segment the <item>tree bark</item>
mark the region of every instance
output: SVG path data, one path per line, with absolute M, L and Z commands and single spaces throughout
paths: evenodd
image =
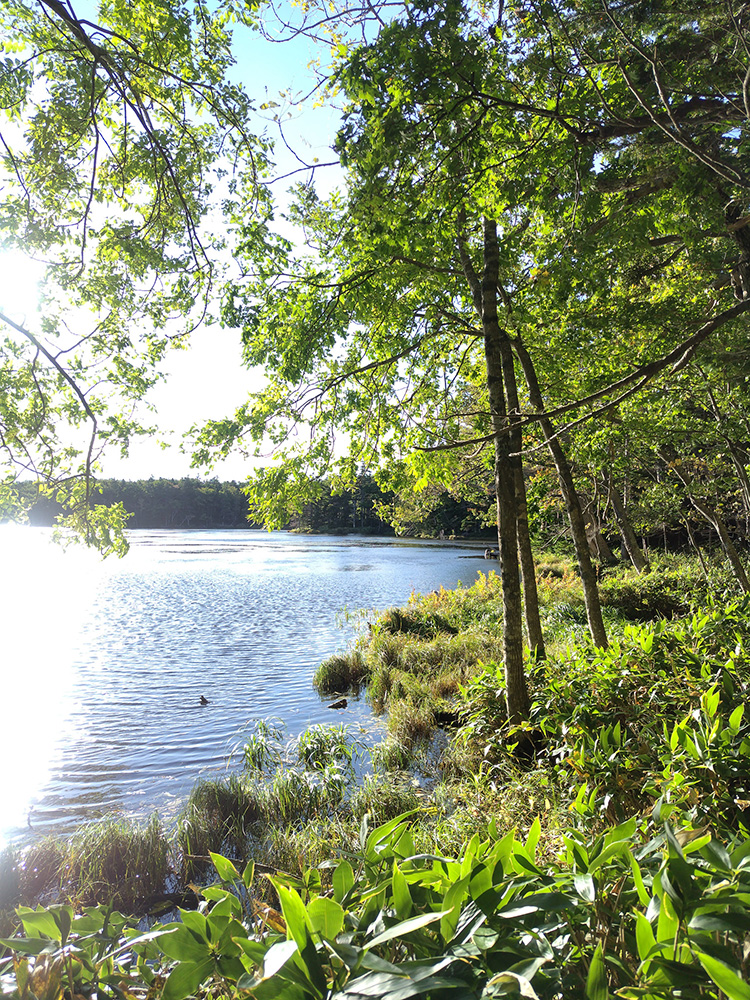
M 505 330 L 501 330 L 501 346 L 505 392 L 507 398 L 511 448 L 516 500 L 516 515 L 518 550 L 523 583 L 525 617 L 530 648 L 538 660 L 547 658 L 540 616 L 536 573 L 529 531 L 527 500 L 521 453 L 523 445 L 520 423 L 520 409 L 513 353 L 510 339 Z
M 590 553 L 598 559 L 604 565 L 612 566 L 618 564 L 619 558 L 613 553 L 606 540 L 601 533 L 599 523 L 595 511 L 594 499 L 584 495 L 582 507 L 588 544 Z
M 650 568 L 649 562 L 640 547 L 617 490 L 611 486 L 610 497 L 615 517 L 624 547 L 633 565 L 639 574 L 647 573 Z
M 689 518 L 687 516 L 684 521 L 690 542 L 698 557 L 701 567 L 703 575 L 705 580 L 708 580 L 708 570 L 702 553 L 691 527 Z
M 589 629 L 595 646 L 606 648 L 608 641 L 603 621 L 595 571 L 590 554 L 584 519 L 579 498 L 574 483 L 571 469 L 564 451 L 548 417 L 541 416 L 540 425 L 556 468 L 568 516 L 582 582 Z M 544 403 L 533 362 L 524 345 L 518 339 L 513 342 L 513 346 L 522 366 L 527 384 L 531 404 L 539 414 L 544 414 Z
M 499 253 L 495 221 L 484 217 L 483 222 L 484 266 L 482 280 L 482 309 L 481 313 L 491 417 L 494 434 L 495 476 L 504 624 L 503 644 L 508 721 L 512 724 L 518 724 L 529 719 L 530 703 L 523 662 L 522 603 L 519 576 L 516 493 L 514 466 L 512 462 L 508 415 L 503 377 L 502 334 L 498 319 L 497 307 L 499 268 Z

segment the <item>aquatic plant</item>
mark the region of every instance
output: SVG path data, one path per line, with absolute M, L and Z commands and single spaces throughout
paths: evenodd
M 169 858 L 170 846 L 158 816 L 154 815 L 143 825 L 117 817 L 109 817 L 80 829 L 70 842 L 60 872 L 62 887 L 66 897 L 84 905 L 89 905 L 106 902 L 125 912 L 135 912 L 144 906 L 151 897 L 163 893 L 170 870 Z
M 245 857 L 247 832 L 264 814 L 263 804 L 254 785 L 246 783 L 237 775 L 230 775 L 222 779 L 203 779 L 196 783 L 177 821 L 176 837 L 179 869 L 184 882 L 203 874 L 209 865 L 209 853 L 213 850 L 225 851 L 235 856 Z
M 350 727 L 343 725 L 330 725 L 318 724 L 308 728 L 293 742 L 292 749 L 301 765 L 316 770 L 324 770 L 333 762 L 351 768 L 356 755 L 363 745 L 352 737 Z

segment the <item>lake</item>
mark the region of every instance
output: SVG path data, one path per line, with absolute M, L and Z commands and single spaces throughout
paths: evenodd
M 76 546 L 63 553 L 44 529 L 1 526 L 0 622 L 2 626 L 0 843 L 52 832 L 68 832 L 84 821 L 112 812 L 141 817 L 156 811 L 171 819 L 198 777 L 231 768 L 231 752 L 256 719 L 280 719 L 292 737 L 314 723 L 345 723 L 372 734 L 381 726 L 364 699 L 350 699 L 345 711 L 332 712 L 311 687 L 317 663 L 350 643 L 355 627 L 345 612 L 403 604 L 411 593 L 471 584 L 485 568 L 478 545 L 356 536 L 334 537 L 251 531 L 131 531 L 131 552 L 124 560 L 105 560 Z

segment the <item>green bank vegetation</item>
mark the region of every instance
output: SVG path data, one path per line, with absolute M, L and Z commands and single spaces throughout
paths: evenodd
M 371 752 L 346 725 L 314 727 L 290 745 L 273 723 L 260 722 L 242 746 L 242 773 L 197 785 L 169 837 L 154 819 L 144 828 L 117 822 L 91 827 L 69 843 L 39 842 L 23 858 L 6 852 L 0 876 L 5 906 L 22 894 L 25 904 L 4 913 L 3 993 L 22 998 L 81 995 L 306 997 L 589 997 L 745 997 L 750 909 L 750 722 L 745 716 L 750 670 L 750 601 L 732 593 L 732 579 L 720 563 L 708 564 L 708 583 L 699 564 L 673 559 L 647 575 L 619 574 L 601 584 L 611 644 L 597 649 L 588 637 L 579 582 L 566 560 L 550 558 L 540 579 L 541 606 L 550 638 L 547 661 L 530 661 L 531 718 L 519 728 L 508 724 L 503 669 L 490 644 L 470 663 L 484 636 L 492 639 L 500 616 L 498 579 L 492 573 L 472 587 L 413 598 L 407 607 L 389 610 L 366 627 L 346 661 L 356 665 L 350 684 L 387 711 L 388 736 Z M 167 910 L 179 905 L 179 920 L 145 930 L 115 911 Z M 649 605 L 673 607 L 671 617 L 650 614 Z M 363 759 L 372 766 L 364 778 L 354 776 Z M 64 895 L 50 905 L 51 887 Z

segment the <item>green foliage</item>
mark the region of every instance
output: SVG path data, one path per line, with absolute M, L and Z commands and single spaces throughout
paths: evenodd
M 747 780 L 750 746 L 743 708 L 750 677 L 747 647 L 750 636 L 750 607 L 745 599 L 670 622 L 664 620 L 644 626 L 628 625 L 606 650 L 592 648 L 590 642 L 572 645 L 545 664 L 535 665 L 529 675 L 534 698 L 529 726 L 539 758 L 550 767 L 556 783 L 580 815 L 622 818 L 648 806 L 661 796 L 691 812 L 696 823 L 709 823 L 723 832 L 746 828 L 750 797 Z M 524 731 L 509 732 L 505 725 L 504 674 L 498 663 L 487 663 L 464 689 L 467 723 L 461 738 L 480 747 L 484 763 L 498 767 L 516 743 L 523 746 Z
M 256 997 L 342 998 L 375 995 L 392 1000 L 407 996 L 501 996 L 519 992 L 545 1000 L 561 995 L 599 997 L 615 991 L 622 997 L 715 996 L 717 987 L 733 998 L 743 996 L 744 940 L 750 919 L 748 908 L 750 842 L 743 838 L 724 844 L 702 829 L 674 825 L 681 817 L 659 804 L 652 822 L 631 820 L 593 836 L 571 833 L 558 860 L 544 863 L 536 854 L 540 828 L 536 820 L 525 839 L 491 830 L 487 838 L 472 837 L 455 859 L 415 854 L 407 812 L 373 829 L 363 819 L 358 846 L 332 869 L 330 893 L 312 871 L 301 881 L 273 877 L 281 909 L 256 908 L 263 923 L 248 920 L 244 899 L 253 877 L 252 866 L 242 874 L 225 858 L 212 856 L 221 881 L 207 889 L 200 911 L 181 911 L 181 919 L 143 936 L 128 927 L 124 918 L 101 907 L 76 916 L 71 908 L 21 909 L 22 935 L 3 942 L 17 956 L 12 970 L 6 962 L 4 991 L 22 997 L 31 981 L 39 997 L 55 982 L 77 992 L 97 985 L 152 989 L 153 995 L 169 998 L 244 990 Z
M 649 573 L 637 575 L 633 573 L 603 580 L 600 588 L 602 605 L 614 609 L 627 619 L 633 621 L 650 621 L 657 617 L 671 618 L 686 614 L 691 607 L 705 604 L 709 594 L 716 591 L 717 579 L 708 581 L 697 564 L 686 562 L 674 568 L 662 567 L 654 568 Z M 714 570 L 714 577 L 721 575 Z M 726 581 L 732 591 L 731 583 Z
M 0 204 L 3 268 L 39 266 L 39 300 L 22 305 L 23 320 L 3 302 L 0 362 L 0 426 L 4 462 L 12 482 L 16 472 L 32 477 L 63 506 L 67 525 L 91 544 L 111 548 L 123 522 L 96 509 L 91 486 L 103 447 L 126 453 L 131 437 L 155 430 L 144 424 L 136 406 L 161 377 L 159 367 L 170 347 L 185 345 L 187 336 L 211 309 L 215 283 L 223 267 L 220 253 L 232 237 L 209 231 L 208 214 L 217 209 L 212 194 L 231 161 L 243 168 L 225 190 L 225 203 L 254 191 L 255 242 L 261 246 L 271 202 L 257 183 L 267 164 L 268 143 L 252 133 L 248 94 L 231 79 L 231 20 L 253 21 L 252 15 L 229 1 L 194 11 L 176 0 L 95 3 L 80 18 L 69 5 L 37 0 L 4 4 L 0 16 L 0 110 L 2 197 Z M 16 504 L 3 490 L 1 515 L 16 516 Z M 244 233 L 245 252 L 253 241 Z

